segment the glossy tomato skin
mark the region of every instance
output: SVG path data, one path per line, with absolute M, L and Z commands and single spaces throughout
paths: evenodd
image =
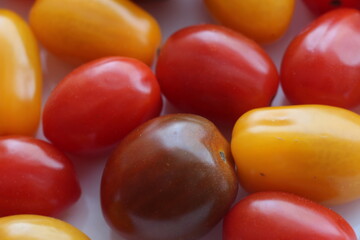
M 14 215 L 0 218 L 0 238 L 4 240 L 66 240 L 91 240 L 86 235 L 76 228 L 69 224 L 61 220 L 49 217 L 37 215 Z
M 303 0 L 303 1 L 307 6 L 310 10 L 316 14 L 320 14 L 336 9 L 341 7 L 354 8 L 360 9 L 360 1 L 358 0 L 315 0 L 317 1 L 311 0 Z
M 175 114 L 162 116 L 149 121 L 139 127 L 129 134 L 120 144 L 106 165 L 103 175 L 101 186 L 101 200 L 103 212 L 109 224 L 127 239 L 140 239 L 145 240 L 156 239 L 160 240 L 187 239 L 196 239 L 207 232 L 218 223 L 230 207 L 236 196 L 238 184 L 234 170 L 234 166 L 228 142 L 211 122 L 206 119 L 196 115 L 186 114 Z
M 212 15 L 223 25 L 240 32 L 252 39 L 260 43 L 270 43 L 280 39 L 289 27 L 294 11 L 295 5 L 295 0 L 230 0 L 225 1 L 223 0 L 203 0 Z
M 48 51 L 68 62 L 77 64 L 108 56 L 122 56 L 135 58 L 149 65 L 151 64 L 161 40 L 161 31 L 159 25 L 151 15 L 131 1 L 127 0 L 64 0 L 60 1 L 56 0 L 37 0 L 32 7 L 29 16 L 29 22 L 37 38 Z
M 281 71 L 281 83 L 285 94 L 292 104 L 321 104 L 337 106 L 347 108 L 351 108 L 360 104 L 360 63 L 359 59 L 360 51 L 360 11 L 353 9 L 338 9 L 325 14 L 317 19 L 301 33 L 295 37 L 287 49 L 282 62 Z
M 39 51 L 36 40 L 25 20 L 12 11 L 0 9 L 0 68 L 0 135 L 11 135 L 16 134 L 33 136 L 37 131 L 40 119 L 42 88 L 42 78 Z
M 322 105 L 297 105 L 295 106 L 288 106 L 261 108 L 250 111 L 239 118 L 234 127 L 231 142 L 231 149 L 237 168 L 238 176 L 240 183 L 248 192 L 271 191 L 280 191 L 291 192 L 308 198 L 314 201 L 332 205 L 353 201 L 360 198 L 360 139 L 360 116 L 354 112 L 341 108 Z
M 223 240 L 237 240 L 241 239 L 248 240 L 302 240 L 306 239 L 327 240 L 356 240 L 357 238 L 351 226 L 337 213 L 323 206 L 301 197 L 292 194 L 281 192 L 258 192 L 250 195 L 239 201 L 230 211 L 224 219 L 223 228 Z
M 177 107 L 184 111 L 198 114 L 213 120 L 233 122 L 242 114 L 250 109 L 263 106 L 268 106 L 276 93 L 278 86 L 278 74 L 275 66 L 270 58 L 261 47 L 251 40 L 236 32 L 224 27 L 213 25 L 197 25 L 182 29 L 170 36 L 162 48 L 157 62 L 156 73 L 162 91 L 166 98 Z
M 59 148 L 70 153 L 84 155 L 101 154 L 119 141 L 134 128 L 143 122 L 159 114 L 161 109 L 162 103 L 159 86 L 154 75 L 149 67 L 136 59 L 117 57 L 110 57 L 97 60 L 88 63 L 76 69 L 62 80 L 49 97 L 44 108 L 43 117 L 43 128 L 45 136 Z
M 0 216 L 4 216 L 18 214 L 29 214 L 52 215 L 59 213 L 77 201 L 80 197 L 81 191 L 73 165 L 66 156 L 49 143 L 34 138 L 17 136 L 0 137 Z

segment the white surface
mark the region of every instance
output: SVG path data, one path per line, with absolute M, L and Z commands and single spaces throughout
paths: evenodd
M 115 235 L 107 225 L 103 219 L 100 207 L 99 198 L 99 190 L 101 175 L 106 159 L 101 159 L 89 161 L 78 159 L 74 159 L 83 191 L 81 199 L 72 207 L 58 217 L 69 222 L 83 231 L 93 240 L 120 240 L 121 238 Z M 163 40 L 180 28 L 191 25 L 203 23 L 214 23 L 203 5 L 202 0 L 173 0 L 153 1 L 152 0 L 140 2 L 143 7 L 153 14 L 160 24 L 163 32 Z M 283 53 L 291 39 L 314 18 L 303 5 L 301 1 L 298 0 L 294 17 L 291 25 L 286 34 L 282 39 L 275 43 L 264 47 L 279 68 Z M 71 71 L 72 67 L 62 62 L 42 49 L 42 56 L 44 71 L 44 101 L 51 90 L 65 75 Z M 358 236 L 360 235 L 360 200 L 344 205 L 333 207 L 334 210 L 342 215 L 352 225 Z M 0 8 L 5 8 L 10 9 L 20 14 L 26 19 L 28 12 L 33 0 L 0 0 Z M 200 240 L 217 240 L 221 239 L 221 223 L 208 234 Z M 288 103 L 280 90 L 274 101 L 273 105 L 284 105 Z M 44 139 L 40 126 L 38 137 Z M 239 191 L 239 197 L 244 195 L 243 191 Z

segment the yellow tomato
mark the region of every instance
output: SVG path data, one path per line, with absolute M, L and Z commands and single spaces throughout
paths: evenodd
M 256 109 L 248 112 L 238 119 L 234 127 L 231 143 L 232 152 L 237 166 L 238 176 L 241 184 L 247 191 L 252 192 L 272 190 L 290 192 L 327 204 L 337 204 L 351 201 L 360 198 L 360 116 L 348 110 L 334 107 L 319 105 L 299 105 L 295 106 L 272 107 Z
M 0 218 L 0 239 L 3 240 L 91 240 L 86 235 L 76 228 L 69 224 L 63 221 L 54 218 L 36 215 L 13 215 L 15 216 L 4 217 Z
M 76 64 L 106 56 L 123 56 L 136 58 L 150 65 L 161 40 L 160 28 L 154 18 L 131 1 L 127 0 L 37 0 L 33 6 L 30 13 L 30 24 L 40 42 L 52 53 L 65 60 Z
M 295 0 L 204 0 L 206 5 L 211 13 L 220 23 L 237 31 L 238 31 L 260 43 L 270 43 L 280 38 L 287 29 L 292 18 L 295 5 Z
M 0 135 L 16 134 L 25 135 L 33 135 L 37 130 L 40 118 L 41 104 L 42 78 L 39 52 L 36 41 L 30 29 L 24 20 L 11 11 L 0 9 Z

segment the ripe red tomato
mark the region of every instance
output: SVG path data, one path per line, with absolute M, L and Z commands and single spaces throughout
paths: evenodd
M 334 9 L 342 7 L 355 8 L 356 8 L 360 9 L 360 0 L 303 0 L 310 10 L 317 14 L 321 14 Z
M 143 122 L 159 114 L 162 104 L 159 86 L 154 75 L 148 66 L 135 59 L 120 57 L 112 57 L 93 61 L 78 68 L 71 73 L 62 81 L 58 85 L 49 97 L 44 108 L 43 117 L 43 129 L 46 137 L 62 150 L 75 154 L 97 154 L 119 142 L 128 132 Z
M 9 137 L 0 137 L 0 216 L 19 214 L 29 214 L 52 215 L 62 211 L 79 199 L 81 192 L 73 165 L 66 156 L 50 144 L 43 141 L 28 137 L 9 136 Z
M 169 101 L 182 110 L 188 112 L 199 114 L 214 120 L 224 120 L 233 122 L 243 113 L 253 108 L 268 106 L 276 93 L 278 86 L 278 74 L 275 66 L 270 58 L 258 44 L 242 35 L 225 27 L 213 25 L 198 25 L 182 29 L 172 35 L 161 49 L 156 68 L 156 72 L 162 91 Z
M 223 228 L 223 240 L 236 240 L 240 239 L 253 240 L 288 240 L 286 239 L 297 240 L 313 239 L 320 240 L 357 240 L 356 235 L 350 225 L 339 215 L 331 210 L 309 200 L 296 195 L 280 192 L 261 192 L 250 195 L 239 201 L 230 211 L 224 219 Z
M 220 221 L 226 213 L 235 199 L 238 187 L 238 183 L 234 169 L 234 163 L 231 155 L 229 143 L 222 135 L 213 123 L 202 117 L 189 114 L 171 114 L 150 120 L 137 128 L 125 137 L 109 160 L 104 170 L 101 186 L 101 202 L 104 215 L 109 224 L 127 239 L 146 240 L 194 239 L 206 233 Z
M 316 20 L 304 31 L 294 38 L 287 50 L 283 59 L 281 69 L 281 83 L 285 94 L 290 101 L 295 104 L 321 104 L 337 106 L 347 108 L 355 107 L 360 104 L 360 11 L 353 9 L 339 9 L 327 13 L 323 15 Z

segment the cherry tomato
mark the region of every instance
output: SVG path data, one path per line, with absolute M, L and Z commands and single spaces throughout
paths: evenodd
M 222 24 L 242 33 L 247 36 L 261 43 L 267 43 L 274 42 L 282 36 L 288 28 L 293 15 L 295 4 L 295 0 L 216 0 L 204 0 L 207 7 L 213 16 Z
M 0 218 L 0 238 L 3 240 L 91 240 L 85 234 L 71 225 L 63 221 L 54 218 L 36 215 L 17 215 L 13 216 L 4 217 Z
M 30 14 L 30 24 L 36 36 L 43 45 L 52 53 L 67 61 L 74 63 L 81 63 L 102 57 L 115 56 L 123 56 L 136 58 L 148 64 L 151 64 L 158 46 L 161 40 L 161 34 L 159 26 L 154 18 L 131 1 L 126 0 L 37 0 L 32 7 Z
M 295 240 L 313 239 L 320 240 L 356 240 L 357 238 L 351 226 L 339 215 L 335 212 L 318 204 L 301 197 L 291 194 L 280 192 L 263 192 L 250 195 L 237 203 L 225 217 L 223 225 L 223 240 L 235 240 L 239 239 L 250 240 L 284 240 L 288 239 Z
M 317 14 L 321 14 L 341 7 L 356 8 L 360 9 L 360 0 L 303 0 L 304 2 L 308 7 L 311 11 Z
M 52 215 L 59 213 L 74 203 L 79 199 L 81 192 L 73 165 L 67 157 L 50 144 L 43 141 L 28 137 L 7 136 L 9 137 L 0 137 L 0 216 L 19 214 L 29 214 Z
M 130 133 L 120 144 L 106 165 L 103 175 L 101 186 L 101 202 L 104 215 L 110 225 L 119 232 L 127 239 L 136 239 L 147 240 L 194 239 L 206 233 L 220 221 L 235 199 L 238 186 L 229 144 L 212 122 L 199 116 L 188 114 L 174 114 L 156 118 L 145 123 Z
M 98 154 L 113 146 L 135 127 L 147 120 L 159 114 L 162 103 L 158 84 L 154 75 L 149 67 L 136 59 L 117 57 L 113 57 L 96 60 L 86 64 L 76 69 L 62 80 L 50 95 L 44 108 L 43 117 L 43 134 L 59 148 L 70 153 L 83 155 Z
M 278 74 L 275 66 L 270 58 L 261 47 L 251 40 L 238 33 L 224 27 L 213 25 L 198 25 L 182 29 L 175 33 L 167 40 L 160 53 L 156 68 L 156 73 L 162 91 L 169 101 L 181 110 L 202 115 L 213 120 L 217 120 L 233 122 L 242 114 L 250 109 L 269 105 L 278 88 Z
M 282 62 L 281 71 L 281 83 L 285 94 L 290 101 L 295 104 L 321 104 L 337 106 L 347 108 L 355 107 L 360 104 L 360 32 L 360 11 L 353 9 L 338 9 L 323 15 L 315 21 L 292 41 L 286 52 Z
M 31 31 L 24 20 L 19 16 L 13 12 L 4 9 L 0 9 L 0 44 L 1 48 L 0 53 L 0 135 L 20 134 L 23 135 L 34 135 L 37 130 L 40 118 L 41 103 L 42 81 L 39 52 L 36 41 Z
M 360 116 L 353 112 L 340 108 L 322 105 L 298 105 L 290 106 L 262 108 L 250 111 L 239 118 L 235 125 L 231 142 L 232 153 L 236 162 L 240 183 L 248 192 L 267 191 L 280 191 L 291 192 L 327 204 L 338 204 L 348 202 L 360 198 Z

